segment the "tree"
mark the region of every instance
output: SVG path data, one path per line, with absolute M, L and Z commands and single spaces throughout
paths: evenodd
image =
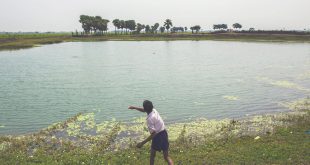
M 140 33 L 145 27 L 145 25 L 138 23 L 137 24 L 136 29 L 137 33 Z
M 155 23 L 154 26 L 151 26 L 151 32 L 153 33 L 157 33 L 157 30 L 159 26 L 159 23 Z
M 128 20 L 125 20 L 124 23 L 124 28 L 127 35 L 128 26 L 129 24 Z
M 221 27 L 222 29 L 226 30 L 228 28 L 227 24 L 222 24 Z
M 165 29 L 165 27 L 160 27 L 160 32 L 163 33 L 164 33 Z
M 173 33 L 180 32 L 184 32 L 184 28 L 182 27 L 173 27 L 173 29 L 172 27 L 170 31 Z
M 233 24 L 233 28 L 236 29 L 241 29 L 242 27 L 242 25 L 238 23 L 234 23 L 236 24 Z
M 200 25 L 196 25 L 191 27 L 190 28 L 193 34 L 194 32 L 195 30 L 197 34 L 199 32 L 201 28 Z
M 194 29 L 196 32 L 197 34 L 199 32 L 201 28 L 200 25 L 196 25 L 195 24 Z
M 213 27 L 214 30 L 217 30 L 219 28 L 218 25 L 214 24 Z
M 91 18 L 92 20 L 92 28 L 95 34 L 96 34 L 97 30 L 98 30 L 101 23 L 102 18 L 100 16 L 96 16 Z
M 151 28 L 149 27 L 151 26 L 147 25 L 145 27 L 145 33 L 149 33 Z
M 125 28 L 131 31 L 134 31 L 136 28 L 136 24 L 135 20 L 129 20 L 125 21 Z
M 119 27 L 120 27 L 121 30 L 122 28 L 122 32 L 120 33 L 123 33 L 123 29 L 125 28 L 125 21 L 124 20 L 120 20 L 120 22 L 118 23 L 120 23 Z
M 107 31 L 108 29 L 108 24 L 110 21 L 106 19 L 102 19 L 98 21 L 100 22 L 97 23 L 97 28 L 101 33 L 102 35 L 103 33 L 103 31 Z
M 213 27 L 214 30 L 219 29 L 221 30 L 222 28 L 224 30 L 228 28 L 227 25 L 228 24 L 214 24 Z
M 114 19 L 112 22 L 115 27 L 115 35 L 116 33 L 116 29 L 119 29 L 120 27 L 120 20 L 118 19 Z
M 91 16 L 89 17 L 91 26 L 91 31 L 93 31 L 93 33 L 96 33 L 97 28 L 96 30 L 97 26 L 96 25 L 96 18 L 93 16 Z
M 89 34 L 92 29 L 91 17 L 87 15 L 80 15 L 80 19 L 79 21 L 82 25 L 82 27 L 85 33 L 88 34 Z
M 81 15 L 80 18 L 79 22 L 82 24 L 82 27 L 85 33 L 88 34 L 92 32 L 93 30 L 94 34 L 97 34 L 97 30 L 99 30 L 102 35 L 103 33 L 103 31 L 107 31 L 108 30 L 108 26 L 109 20 L 105 19 L 103 19 L 99 16 L 95 16 Z
M 194 27 L 190 27 L 190 29 L 192 32 L 193 34 L 194 32 Z
M 164 27 L 167 29 L 167 33 L 169 31 L 170 27 L 174 26 L 173 25 L 171 20 L 170 19 L 166 19 L 164 23 Z
M 184 27 L 185 32 L 189 29 L 186 27 Z
M 91 28 L 94 32 L 94 34 L 97 34 L 97 31 L 98 29 L 101 35 L 103 34 L 103 31 L 107 31 L 108 27 L 109 20 L 105 19 L 103 19 L 99 16 L 94 16 L 96 17 L 90 17 L 91 23 Z

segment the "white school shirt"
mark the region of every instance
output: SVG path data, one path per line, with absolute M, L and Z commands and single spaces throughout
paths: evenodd
M 152 132 L 158 133 L 164 130 L 165 130 L 165 126 L 163 121 L 156 109 L 153 109 L 151 113 L 149 114 L 148 115 L 146 119 L 147 121 L 147 125 L 150 133 L 154 133 Z

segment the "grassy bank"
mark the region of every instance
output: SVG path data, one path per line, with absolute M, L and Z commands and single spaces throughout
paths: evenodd
M 170 144 L 170 154 L 176 164 L 292 164 L 308 164 L 310 161 L 310 136 L 309 132 L 310 128 L 310 98 L 300 100 L 283 104 L 293 111 L 270 115 L 255 116 L 250 118 L 237 120 L 230 119 L 224 120 L 199 120 L 188 123 L 178 123 L 167 126 L 169 134 Z M 135 148 L 135 144 L 148 135 L 147 131 L 142 131 L 145 126 L 144 119 L 137 119 L 135 123 L 127 124 L 114 121 L 96 124 L 92 114 L 79 114 L 63 122 L 57 123 L 37 133 L 17 136 L 0 136 L 0 162 L 3 164 L 148 164 L 149 154 L 149 143 L 141 149 Z M 165 164 L 159 152 L 156 159 L 157 164 Z
M 101 36 L 91 36 L 77 37 L 73 37 L 68 33 L 56 34 L 34 34 L 8 35 L 4 34 L 0 35 L 0 50 L 10 50 L 34 47 L 40 45 L 57 43 L 64 42 L 73 42 L 78 41 L 82 42 L 87 41 L 146 41 L 158 41 L 181 40 L 212 40 L 235 41 L 254 41 L 287 42 L 287 41 L 294 42 L 310 42 L 310 35 L 305 34 L 305 35 L 279 34 L 267 34 L 261 33 L 257 34 L 253 33 L 215 33 L 217 34 L 209 33 L 193 34 L 189 33 L 175 34 L 150 34 L 128 35 L 116 35 L 112 33 Z

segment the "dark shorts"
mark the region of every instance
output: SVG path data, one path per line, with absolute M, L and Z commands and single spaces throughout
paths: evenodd
M 169 147 L 168 136 L 167 132 L 168 131 L 164 130 L 155 135 L 155 137 L 153 137 L 152 142 L 151 148 L 157 151 L 167 151 Z

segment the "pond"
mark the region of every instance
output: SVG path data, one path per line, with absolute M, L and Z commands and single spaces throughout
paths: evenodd
M 53 123 L 62 121 L 79 113 L 93 112 L 98 123 L 107 120 L 126 121 L 146 115 L 126 108 L 130 105 L 141 106 L 144 99 L 150 99 L 156 108 L 167 123 L 183 122 L 199 118 L 217 119 L 230 118 L 240 118 L 252 115 L 280 112 L 289 110 L 282 103 L 310 96 L 310 43 L 241 42 L 224 41 L 108 41 L 104 42 L 70 42 L 14 51 L 0 51 L 0 134 L 20 134 L 38 131 Z

